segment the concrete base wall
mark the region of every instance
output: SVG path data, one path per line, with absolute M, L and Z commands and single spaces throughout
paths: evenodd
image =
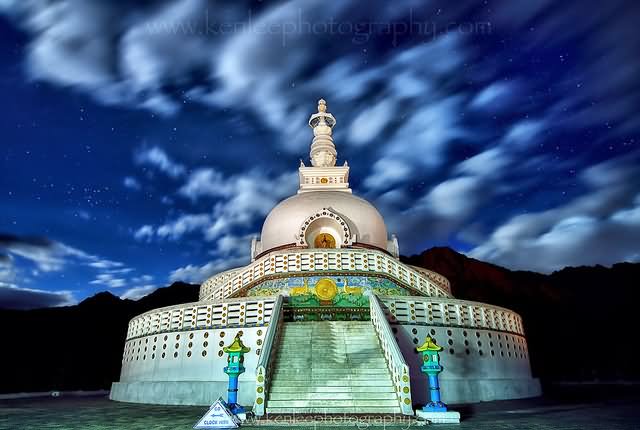
M 223 372 L 227 357 L 222 350 L 241 330 L 243 342 L 252 349 L 245 357 L 246 372 L 239 377 L 239 402 L 244 405 L 253 405 L 256 393 L 256 368 L 266 332 L 266 326 L 256 327 L 231 327 L 212 329 L 192 329 L 150 335 L 128 340 L 125 346 L 120 382 L 112 384 L 111 399 L 120 401 L 157 404 L 194 405 L 209 405 L 220 396 L 226 397 L 227 377 Z M 420 372 L 423 357 L 414 350 L 430 334 L 444 349 L 441 354 L 441 364 L 445 368 L 440 377 L 443 402 L 451 404 L 531 397 L 541 395 L 540 382 L 531 376 L 527 343 L 524 336 L 497 330 L 403 323 L 393 323 L 392 328 L 399 347 L 410 369 L 411 393 L 414 405 L 421 406 L 428 401 L 428 378 Z
M 529 378 L 525 379 L 485 379 L 445 380 L 441 381 L 441 394 L 443 401 L 449 404 L 473 403 L 477 402 L 534 397 L 541 395 L 541 387 L 538 379 Z M 416 393 L 412 400 L 421 406 L 428 402 L 428 383 L 424 383 L 412 384 L 412 394 Z M 418 393 L 421 388 L 422 392 Z
M 113 382 L 109 398 L 116 401 L 136 403 L 158 404 L 173 405 L 187 405 L 210 406 L 221 395 L 226 401 L 227 395 L 227 381 L 163 381 L 153 382 L 146 381 L 142 382 Z M 255 383 L 247 381 L 240 384 L 238 395 L 239 403 L 248 406 L 253 405 L 255 398 Z

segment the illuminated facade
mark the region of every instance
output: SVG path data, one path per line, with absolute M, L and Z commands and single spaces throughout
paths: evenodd
M 120 380 L 112 385 L 112 400 L 147 403 L 209 405 L 227 391 L 223 346 L 239 333 L 251 351 L 244 358 L 245 373 L 240 376 L 238 400 L 241 405 L 252 405 L 258 416 L 267 413 L 386 413 L 413 414 L 414 407 L 427 403 L 427 380 L 420 372 L 422 357 L 414 349 L 430 336 L 443 346 L 441 385 L 442 399 L 450 404 L 536 396 L 540 394 L 539 382 L 531 377 L 527 345 L 520 316 L 505 308 L 452 298 L 449 282 L 436 272 L 400 263 L 397 238 L 389 236 L 382 216 L 371 203 L 353 195 L 349 186 L 349 165 L 336 166 L 337 154 L 331 134 L 336 122 L 322 99 L 309 122 L 314 134 L 310 152 L 311 166 L 300 165 L 298 193 L 276 205 L 264 222 L 260 238 L 251 242 L 251 264 L 214 275 L 202 284 L 198 302 L 157 309 L 133 318 L 129 324 Z

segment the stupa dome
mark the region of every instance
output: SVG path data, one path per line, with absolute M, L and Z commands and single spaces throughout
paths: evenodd
M 376 208 L 369 202 L 350 193 L 339 191 L 309 191 L 292 196 L 279 203 L 268 215 L 263 225 L 261 237 L 262 247 L 264 251 L 288 245 L 301 245 L 313 247 L 323 247 L 316 244 L 316 239 L 320 237 L 319 241 L 325 240 L 335 240 L 335 244 L 325 247 L 340 247 L 352 243 L 369 245 L 387 250 L 387 231 L 383 218 Z M 321 237 L 324 233 L 331 236 Z

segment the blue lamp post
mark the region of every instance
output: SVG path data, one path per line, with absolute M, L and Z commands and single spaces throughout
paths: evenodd
M 237 403 L 238 381 L 239 375 L 245 372 L 245 367 L 243 366 L 244 358 L 244 354 L 250 351 L 250 348 L 245 346 L 242 342 L 239 333 L 230 345 L 223 348 L 223 351 L 228 354 L 227 366 L 224 368 L 224 372 L 229 376 L 228 393 L 228 407 L 233 414 L 237 414 L 245 412 L 245 409 Z
M 438 375 L 443 371 L 443 367 L 439 364 L 439 353 L 443 348 L 436 344 L 434 340 L 428 335 L 424 343 L 424 344 L 416 348 L 417 352 L 422 352 L 423 358 L 423 363 L 420 370 L 428 376 L 430 389 L 430 402 L 421 409 L 425 412 L 447 412 L 447 405 L 441 401 Z

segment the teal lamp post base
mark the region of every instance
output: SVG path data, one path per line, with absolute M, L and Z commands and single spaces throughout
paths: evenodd
M 460 416 L 459 412 L 453 411 L 436 412 L 424 411 L 424 408 L 415 411 L 417 417 L 425 420 L 433 424 L 453 424 L 460 423 Z
M 237 415 L 246 413 L 246 411 L 244 407 L 238 404 L 232 404 L 234 405 L 229 405 L 229 408 L 231 412 L 235 415 Z
M 448 410 L 446 404 L 445 404 L 441 402 L 430 402 L 422 408 L 422 411 L 427 412 L 445 412 Z
M 422 372 L 428 375 L 430 388 L 430 395 L 431 401 L 421 409 L 426 412 L 447 412 L 447 405 L 440 400 L 440 390 L 438 376 L 438 372 L 441 371 L 441 367 L 437 368 L 426 366 L 421 367 Z

